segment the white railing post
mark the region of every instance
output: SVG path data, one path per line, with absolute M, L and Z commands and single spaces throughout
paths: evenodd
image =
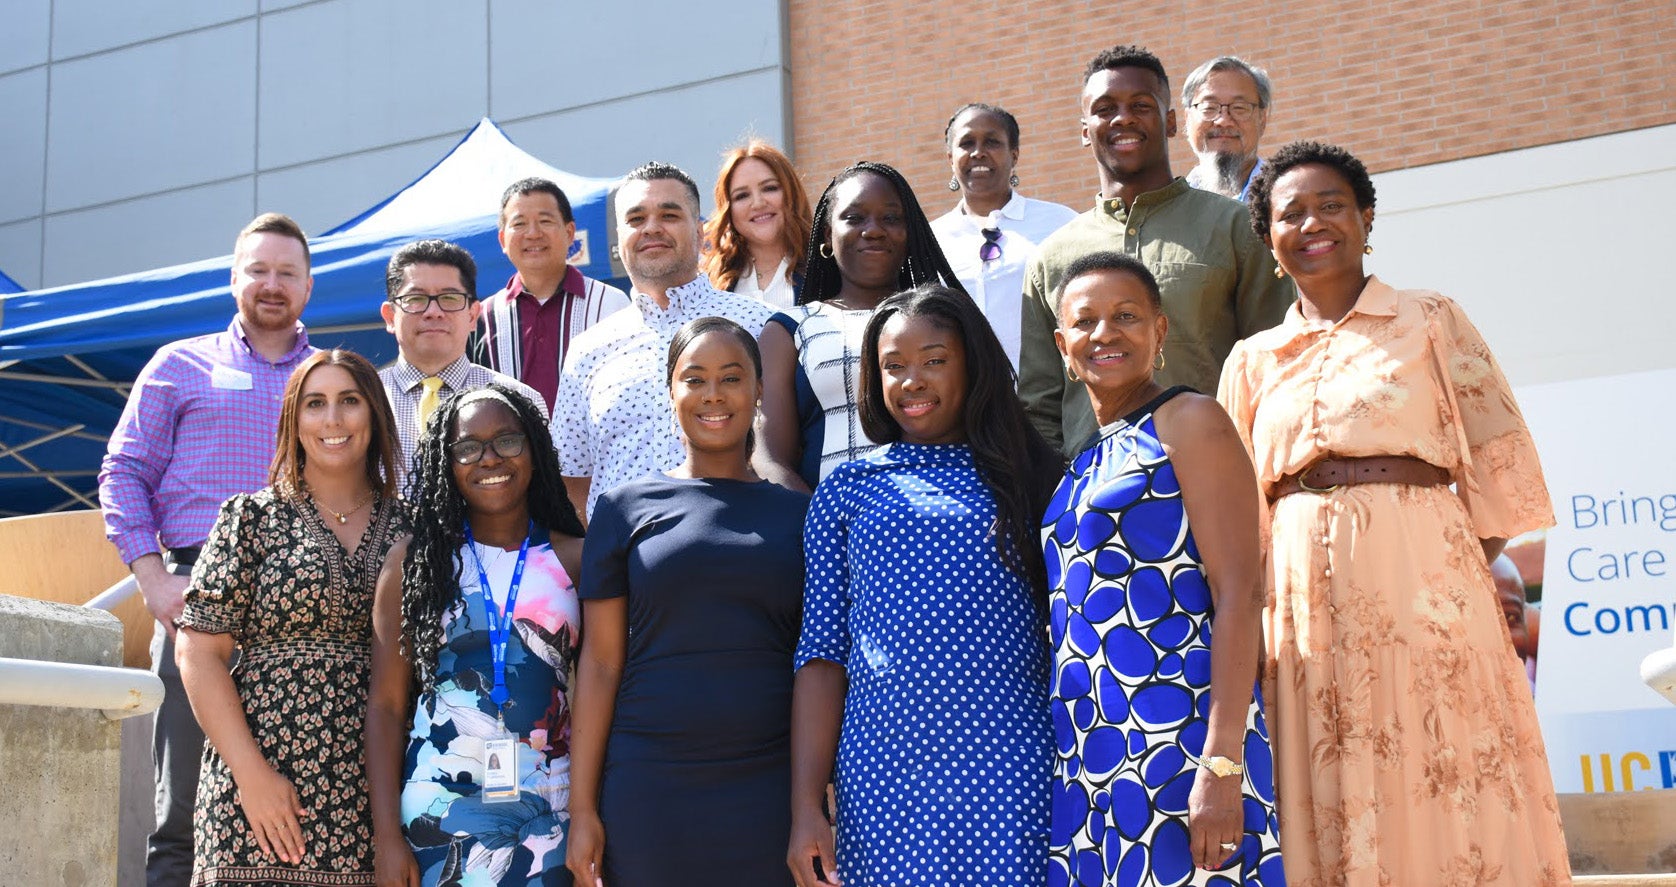
M 23 705 L 101 710 L 111 721 L 147 714 L 155 710 L 162 701 L 164 690 L 161 680 L 151 672 L 137 669 L 8 658 L 0 658 L 0 704 Z

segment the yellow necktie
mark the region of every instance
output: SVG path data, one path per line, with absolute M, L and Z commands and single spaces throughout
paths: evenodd
M 438 393 L 444 381 L 438 376 L 427 376 L 422 381 L 423 390 L 418 406 L 420 431 L 422 435 L 430 417 L 439 405 Z

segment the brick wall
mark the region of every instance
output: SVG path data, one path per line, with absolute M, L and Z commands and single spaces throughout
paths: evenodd
M 1099 49 L 1127 41 L 1159 54 L 1171 76 L 1173 93 L 1196 64 L 1220 54 L 1233 53 L 1266 67 L 1275 82 L 1275 103 L 1263 143 L 1265 155 L 1290 139 L 1309 137 L 1342 143 L 1378 172 L 1676 122 L 1676 12 L 1669 0 L 1476 2 L 1461 0 L 1326 5 L 1288 0 L 1236 4 L 962 0 L 789 0 L 793 154 L 815 198 L 835 172 L 856 159 L 875 159 L 902 168 L 933 217 L 953 204 L 941 132 L 951 110 L 970 100 L 997 102 L 1018 116 L 1022 131 L 1019 173 L 1025 194 L 1086 209 L 1098 182 L 1092 161 L 1079 139 L 1080 70 Z M 1183 136 L 1173 148 L 1173 171 L 1183 175 L 1194 161 Z

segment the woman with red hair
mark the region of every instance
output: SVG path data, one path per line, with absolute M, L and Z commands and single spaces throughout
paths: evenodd
M 782 310 L 793 306 L 795 288 L 803 273 L 812 213 L 805 189 L 788 156 L 758 138 L 726 153 L 715 185 L 715 211 L 705 226 L 705 241 L 708 245 L 703 268 L 716 288 L 754 297 Z

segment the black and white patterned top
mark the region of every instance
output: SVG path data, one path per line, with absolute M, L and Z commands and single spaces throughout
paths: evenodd
M 789 331 L 796 349 L 795 388 L 802 452 L 796 467 L 812 489 L 839 465 L 868 453 L 877 446 L 860 427 L 859 414 L 861 346 L 867 324 L 873 313 L 871 309 L 847 310 L 821 301 L 794 307 L 773 319 Z
M 631 295 L 631 306 L 586 329 L 572 341 L 561 376 L 551 428 L 564 476 L 592 478 L 587 508 L 590 517 L 597 497 L 624 482 L 678 466 L 683 458 L 666 377 L 667 352 L 674 335 L 687 322 L 711 315 L 736 321 L 753 336 L 759 336 L 774 309 L 755 299 L 715 289 L 704 276 L 698 276 L 692 282 L 667 290 L 668 308 L 662 308 L 649 296 L 636 290 Z

